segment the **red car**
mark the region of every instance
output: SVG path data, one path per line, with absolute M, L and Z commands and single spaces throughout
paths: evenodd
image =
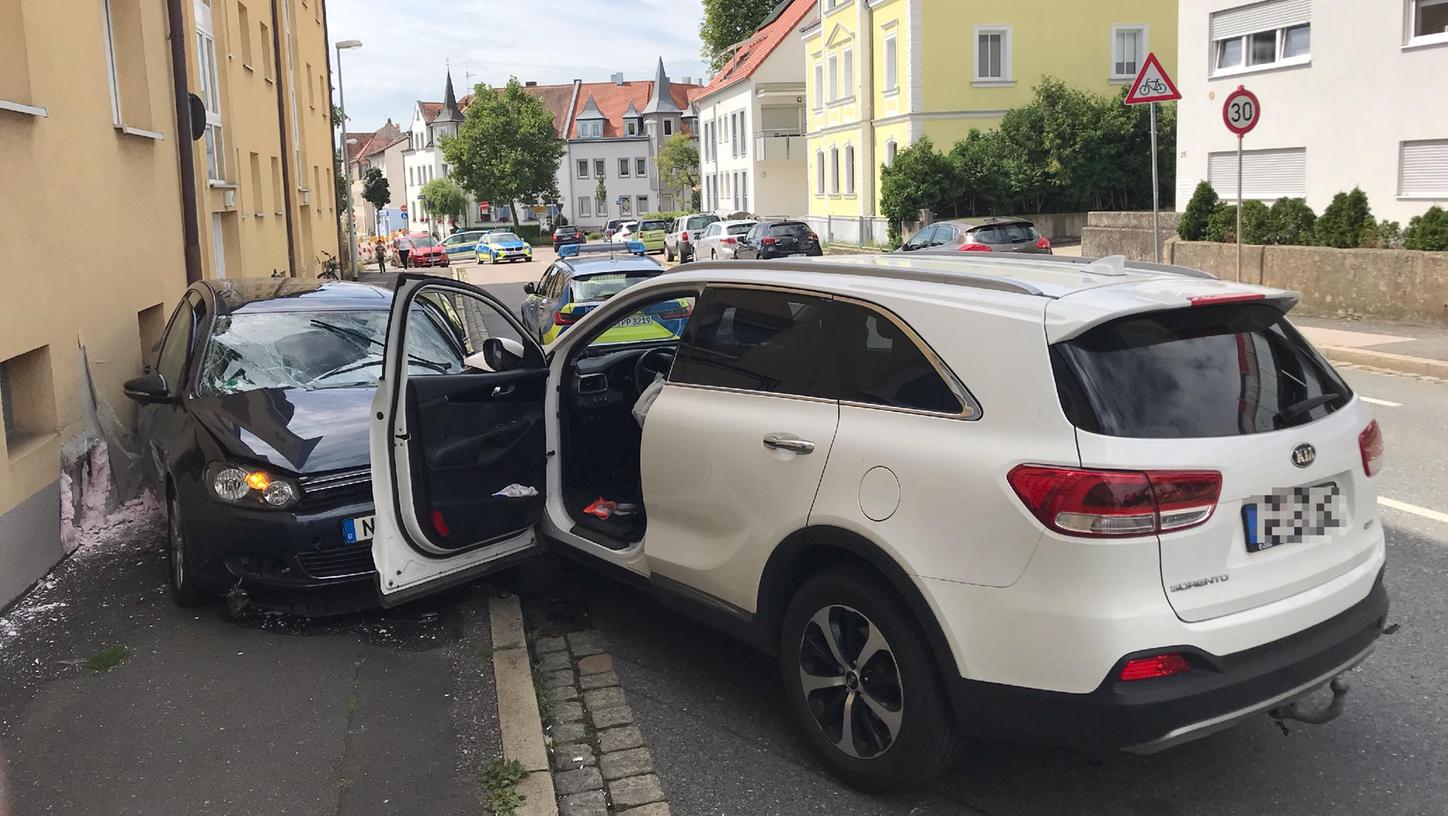
M 412 247 L 409 259 L 410 266 L 420 268 L 426 267 L 449 266 L 449 258 L 443 245 L 429 234 L 425 233 L 417 233 L 407 236 Z

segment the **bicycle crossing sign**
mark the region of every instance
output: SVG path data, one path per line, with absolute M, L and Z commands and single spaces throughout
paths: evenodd
M 1182 98 L 1180 93 L 1156 57 L 1154 53 L 1149 53 L 1134 81 L 1128 94 L 1124 100 L 1125 104 L 1142 104 L 1178 100 Z

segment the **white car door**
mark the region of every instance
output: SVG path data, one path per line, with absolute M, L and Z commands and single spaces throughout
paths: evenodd
M 394 297 L 380 381 L 372 404 L 370 440 L 376 518 L 372 548 L 383 606 L 392 606 L 474 578 L 533 555 L 538 546 L 533 528 L 543 512 L 546 477 L 544 406 L 549 377 L 543 352 L 501 302 L 481 290 L 456 280 L 417 275 L 402 275 Z

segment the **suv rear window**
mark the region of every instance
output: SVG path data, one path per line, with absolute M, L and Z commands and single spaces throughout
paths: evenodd
M 1288 428 L 1321 419 L 1346 404 L 1352 391 L 1277 309 L 1264 303 L 1182 309 L 1121 318 L 1096 328 L 1075 339 L 1052 346 L 1051 353 L 1062 406 L 1069 419 L 1080 429 L 1112 436 L 1138 438 L 1195 438 L 1240 436 Z
M 701 230 L 710 224 L 720 220 L 717 216 L 706 215 L 688 216 L 685 228 L 689 230 Z
M 648 220 L 641 223 L 639 227 L 639 232 L 652 231 L 667 231 L 669 227 L 669 222 L 661 220 Z
M 771 225 L 769 230 L 769 234 L 775 236 L 785 236 L 804 237 L 810 231 L 808 225 L 802 222 L 782 222 Z
M 991 244 L 998 244 L 1017 243 L 1036 240 L 1041 236 L 1030 223 L 1019 222 L 1013 223 L 986 225 L 970 230 L 970 234 L 980 243 Z

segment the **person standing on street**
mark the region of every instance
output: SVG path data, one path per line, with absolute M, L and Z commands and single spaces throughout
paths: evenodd
M 379 268 L 379 274 L 385 274 L 386 270 L 386 248 L 384 243 L 379 238 L 373 245 L 373 253 Z
M 408 236 L 404 234 L 397 239 L 397 245 L 400 264 L 403 269 L 410 268 L 409 258 L 412 247 L 411 241 L 409 240 Z

